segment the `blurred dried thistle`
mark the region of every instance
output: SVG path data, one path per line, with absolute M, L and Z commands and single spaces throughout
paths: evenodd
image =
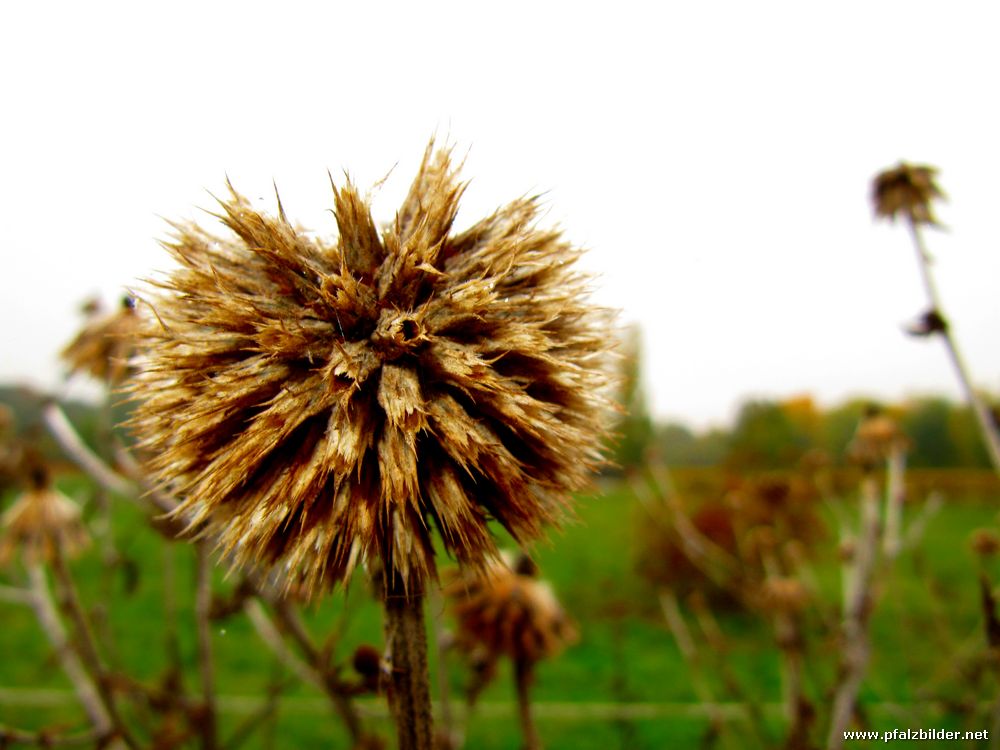
M 932 202 L 937 199 L 944 198 L 944 194 L 936 183 L 938 169 L 924 165 L 912 165 L 901 161 L 896 167 L 881 172 L 874 178 L 872 190 L 872 199 L 877 216 L 894 220 L 901 214 L 907 217 L 915 224 L 937 225 L 939 221 L 934 217 Z
M 47 472 L 40 466 L 31 471 L 31 486 L 15 500 L 0 518 L 0 564 L 7 564 L 19 549 L 26 563 L 51 562 L 57 554 L 72 556 L 83 550 L 89 542 L 89 536 L 82 519 L 80 506 L 51 486 Z
M 88 300 L 81 308 L 87 320 L 80 332 L 63 350 L 60 355 L 68 365 L 71 373 L 85 373 L 112 386 L 120 385 L 131 373 L 130 362 L 138 337 L 141 319 L 137 311 L 134 298 L 125 296 L 117 310 L 107 315 L 100 315 L 100 305 L 98 300 Z
M 970 537 L 970 549 L 979 557 L 983 559 L 988 559 L 993 558 L 1000 554 L 1000 535 L 992 529 L 981 528 L 975 530 Z
M 873 470 L 886 461 L 894 451 L 906 451 L 911 443 L 895 419 L 877 406 L 871 405 L 865 411 L 847 451 L 847 457 L 867 471 Z
M 498 553 L 487 522 L 494 517 L 518 540 L 532 539 L 561 517 L 571 491 L 583 488 L 599 463 L 607 404 L 604 354 L 610 345 L 610 314 L 587 302 L 587 278 L 573 269 L 579 253 L 554 230 L 537 229 L 538 199 L 520 198 L 460 234 L 451 230 L 465 185 L 458 181 L 449 150 L 434 150 L 432 141 L 400 211 L 380 233 L 367 203 L 351 183 L 332 190 L 339 237 L 334 243 L 313 239 L 289 223 L 279 202 L 276 218 L 257 212 L 232 187 L 218 217 L 234 236 L 218 237 L 195 225 L 178 224 L 167 247 L 179 262 L 152 302 L 161 325 L 150 333 L 144 366 L 133 387 L 138 406 L 133 425 L 157 477 L 183 500 L 180 510 L 192 527 L 205 528 L 236 563 L 267 568 L 315 593 L 348 578 L 358 563 L 378 560 L 387 577 L 417 591 L 436 570 L 430 528 L 436 525 L 447 551 L 463 564 L 482 567 Z
M 458 625 L 455 642 L 459 650 L 475 659 L 494 663 L 503 655 L 515 662 L 532 664 L 559 653 L 578 638 L 576 627 L 563 610 L 548 583 L 518 571 L 531 569 L 518 560 L 510 567 L 505 563 L 497 563 L 482 575 L 458 575 L 445 586 L 444 592 Z

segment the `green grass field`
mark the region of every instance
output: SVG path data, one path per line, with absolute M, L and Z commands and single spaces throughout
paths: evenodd
M 655 593 L 633 573 L 637 553 L 635 532 L 644 512 L 625 490 L 613 488 L 602 495 L 580 498 L 579 519 L 533 550 L 541 569 L 580 626 L 581 640 L 560 657 L 540 667 L 535 691 L 540 731 L 549 749 L 699 747 L 709 726 L 685 664 L 659 612 Z M 967 546 L 968 535 L 977 527 L 995 525 L 998 506 L 988 498 L 967 498 L 949 502 L 929 525 L 921 547 L 902 556 L 884 585 L 873 621 L 874 655 L 862 695 L 872 729 L 917 726 L 983 729 L 987 726 L 965 726 L 961 712 L 927 704 L 948 695 L 989 700 L 993 695 L 969 696 L 963 664 L 973 669 L 985 649 L 977 577 L 978 564 Z M 73 566 L 84 598 L 110 630 L 108 659 L 138 679 L 155 682 L 165 668 L 163 564 L 165 547 L 137 509 L 122 501 L 115 513 L 114 538 L 128 564 L 103 581 L 98 552 L 93 548 Z M 26 728 L 82 726 L 83 718 L 28 608 L 0 602 L 0 723 Z M 727 645 L 725 654 L 714 654 L 739 687 L 728 686 L 720 669 L 708 672 L 713 695 L 723 701 L 746 696 L 763 705 L 773 744 L 781 741 L 781 668 L 769 627 L 748 614 L 720 618 Z M 214 637 L 224 738 L 252 712 L 280 667 L 242 614 L 218 623 Z M 287 691 L 278 713 L 245 747 L 289 747 L 347 747 L 344 733 L 319 692 L 299 684 Z M 317 640 L 340 629 L 335 657 L 346 662 L 359 643 L 381 646 L 380 610 L 359 578 L 346 596 L 340 591 L 307 611 L 309 625 Z M 484 694 L 466 732 L 468 748 L 518 748 L 511 676 L 505 670 Z M 196 693 L 192 549 L 176 545 L 177 585 L 186 687 Z M 816 638 L 806 660 L 810 695 L 820 703 L 832 673 L 835 642 Z M 832 607 L 840 585 L 832 535 L 818 552 L 817 577 Z M 372 725 L 385 736 L 392 735 L 381 700 L 361 701 Z M 464 677 L 458 659 L 449 660 L 452 695 L 460 700 Z M 90 490 L 84 482 L 70 478 L 60 483 L 64 490 L 84 502 Z M 16 586 L 20 571 L 10 570 L 0 580 Z M 217 584 L 221 591 L 232 585 L 220 570 Z M 733 716 L 737 744 L 743 720 Z M 992 570 L 993 582 L 1000 582 L 1000 570 Z

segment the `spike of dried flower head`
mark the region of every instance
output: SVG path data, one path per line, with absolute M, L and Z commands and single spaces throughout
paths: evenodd
M 87 320 L 80 332 L 61 352 L 61 357 L 68 363 L 71 373 L 85 373 L 112 386 L 120 385 L 131 373 L 130 363 L 141 325 L 140 317 L 136 310 L 135 301 L 131 296 L 125 296 L 118 310 L 108 315 L 100 315 L 100 307 L 96 300 L 89 300 L 82 308 Z
M 13 557 L 16 550 L 21 550 L 25 562 L 52 561 L 57 553 L 73 557 L 89 544 L 89 536 L 83 523 L 79 506 L 70 499 L 52 487 L 46 471 L 39 466 L 31 471 L 31 485 L 28 490 L 21 494 L 0 518 L 0 564 L 7 564 Z
M 894 220 L 901 214 L 907 217 L 915 224 L 923 224 L 934 225 L 939 224 L 933 213 L 932 201 L 943 198 L 944 194 L 936 183 L 937 169 L 930 166 L 909 164 L 902 162 L 895 167 L 881 172 L 873 180 L 872 199 L 877 216 Z
M 893 451 L 907 450 L 910 443 L 897 421 L 876 406 L 869 406 L 862 418 L 847 451 L 849 459 L 867 470 L 873 469 L 886 460 Z
M 514 661 L 531 665 L 542 659 L 556 655 L 577 639 L 576 627 L 564 611 L 547 583 L 516 571 L 524 568 L 516 563 L 512 566 L 499 561 L 482 575 L 459 575 L 445 587 L 444 591 L 457 621 L 456 645 L 464 652 L 493 663 L 501 656 L 506 656 Z
M 313 239 L 288 223 L 280 204 L 277 218 L 257 212 L 232 187 L 219 217 L 233 236 L 215 236 L 195 225 L 178 225 L 168 248 L 182 265 L 164 281 L 154 307 L 163 326 L 151 334 L 145 367 L 133 388 L 139 403 L 134 425 L 160 479 L 183 499 L 181 510 L 195 527 L 203 524 L 237 564 L 263 564 L 287 579 L 298 576 L 310 592 L 325 589 L 346 578 L 360 561 L 380 559 L 383 570 L 417 586 L 436 573 L 430 531 L 432 523 L 458 562 L 482 566 L 497 553 L 487 522 L 494 517 L 519 540 L 529 540 L 560 518 L 570 492 L 583 487 L 598 464 L 607 408 L 604 354 L 610 342 L 608 313 L 587 303 L 587 278 L 573 269 L 579 253 L 555 231 L 536 227 L 537 199 L 518 199 L 460 234 L 451 230 L 465 185 L 458 182 L 448 149 L 435 151 L 431 143 L 396 220 L 379 231 L 362 196 L 350 182 L 334 191 L 334 212 L 340 233 L 336 243 Z

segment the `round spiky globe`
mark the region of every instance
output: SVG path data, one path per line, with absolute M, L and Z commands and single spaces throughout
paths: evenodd
M 395 221 L 377 229 L 366 201 L 349 182 L 332 196 L 340 237 L 331 242 L 314 239 L 288 222 L 279 202 L 275 218 L 257 212 L 233 188 L 218 217 L 233 235 L 218 237 L 194 225 L 178 225 L 168 248 L 180 263 L 152 301 L 160 325 L 147 343 L 146 361 L 133 389 L 139 403 L 133 425 L 159 479 L 183 500 L 180 509 L 191 525 L 214 537 L 237 564 L 260 565 L 313 593 L 342 581 L 360 561 L 376 560 L 406 586 L 419 585 L 436 572 L 430 528 L 437 527 L 445 548 L 462 563 L 481 566 L 497 555 L 488 521 L 496 518 L 518 541 L 532 538 L 561 516 L 571 492 L 583 487 L 599 464 L 608 408 L 605 355 L 612 339 L 609 313 L 588 303 L 587 277 L 574 270 L 579 253 L 555 231 L 537 228 L 538 200 L 521 198 L 459 233 L 451 231 L 463 190 L 447 150 L 434 150 L 432 142 Z
M 874 178 L 872 188 L 872 200 L 877 216 L 893 220 L 900 215 L 907 217 L 915 224 L 935 225 L 938 223 L 933 211 L 933 202 L 945 196 L 936 181 L 938 169 L 925 165 L 915 165 L 901 162 L 896 167 L 882 171 Z
M 5 564 L 14 557 L 16 551 L 20 550 L 26 562 L 31 563 L 53 560 L 58 553 L 71 557 L 85 548 L 89 542 L 89 535 L 83 522 L 80 507 L 69 498 L 53 488 L 44 474 L 36 474 L 29 489 L 19 496 L 0 518 L 0 564 Z
M 577 630 L 571 619 L 564 611 L 548 583 L 512 569 L 504 561 L 492 564 L 489 570 L 478 576 L 459 575 L 445 587 L 444 591 L 457 621 L 456 643 L 462 652 L 479 657 L 492 666 L 501 655 L 528 664 L 556 655 L 577 639 Z
M 99 302 L 95 300 L 87 303 L 84 308 L 87 320 L 80 332 L 61 352 L 61 356 L 69 366 L 71 373 L 85 373 L 111 386 L 118 386 L 131 374 L 130 363 L 141 321 L 132 297 L 126 295 L 117 311 L 101 316 Z

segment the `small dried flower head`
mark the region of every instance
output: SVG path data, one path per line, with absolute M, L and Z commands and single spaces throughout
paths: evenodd
M 895 420 L 876 406 L 870 406 L 864 414 L 848 449 L 848 457 L 868 471 L 885 461 L 894 451 L 904 450 L 908 447 L 909 441 Z
M 136 310 L 135 299 L 125 295 L 117 311 L 101 317 L 96 301 L 90 301 L 83 307 L 88 319 L 81 331 L 61 352 L 61 357 L 67 362 L 71 373 L 85 373 L 112 386 L 120 385 L 131 373 L 129 360 L 134 351 L 141 323 L 140 317 Z
M 555 655 L 577 638 L 576 628 L 564 611 L 547 583 L 516 572 L 504 562 L 493 565 L 484 575 L 460 575 L 444 589 L 458 624 L 456 642 L 459 649 L 469 654 L 480 656 L 491 662 L 502 655 L 524 664 L 533 664 L 541 659 Z
M 974 531 L 970 540 L 970 546 L 973 552 L 978 556 L 985 559 L 996 557 L 1000 552 L 1000 537 L 995 530 L 982 528 Z
M 359 562 L 370 562 L 409 587 L 436 575 L 430 528 L 437 527 L 446 550 L 464 564 L 483 567 L 497 552 L 488 521 L 496 518 L 519 542 L 531 539 L 560 518 L 571 492 L 584 487 L 600 456 L 608 409 L 604 354 L 610 345 L 609 314 L 587 302 L 587 278 L 573 269 L 579 254 L 558 232 L 537 228 L 538 201 L 519 199 L 460 233 L 452 230 L 462 192 L 448 152 L 430 146 L 396 220 L 379 230 L 354 185 L 333 189 L 339 239 L 325 243 L 293 227 L 279 206 L 276 218 L 257 212 L 233 189 L 219 217 L 233 236 L 215 236 L 194 225 L 178 225 L 169 248 L 182 266 L 162 282 L 153 306 L 162 325 L 150 335 L 145 365 L 134 386 L 138 412 L 133 424 L 161 481 L 182 498 L 181 514 L 213 536 L 236 564 L 262 565 L 317 592 L 346 579 Z
M 13 557 L 16 550 L 20 550 L 25 561 L 29 563 L 53 560 L 57 553 L 73 556 L 85 548 L 89 541 L 89 536 L 83 523 L 79 506 L 70 499 L 52 487 L 44 469 L 37 468 L 32 471 L 30 488 L 17 498 L 0 519 L 0 564 L 6 564 Z
M 809 592 L 799 579 L 788 577 L 769 577 L 761 585 L 758 598 L 759 606 L 766 611 L 785 613 L 794 613 L 803 611 L 809 602 Z
M 882 172 L 874 178 L 872 192 L 872 199 L 877 216 L 895 220 L 900 213 L 916 224 L 936 225 L 938 223 L 933 213 L 932 201 L 945 196 L 935 181 L 938 169 L 929 166 L 913 165 L 902 162 L 895 167 Z

